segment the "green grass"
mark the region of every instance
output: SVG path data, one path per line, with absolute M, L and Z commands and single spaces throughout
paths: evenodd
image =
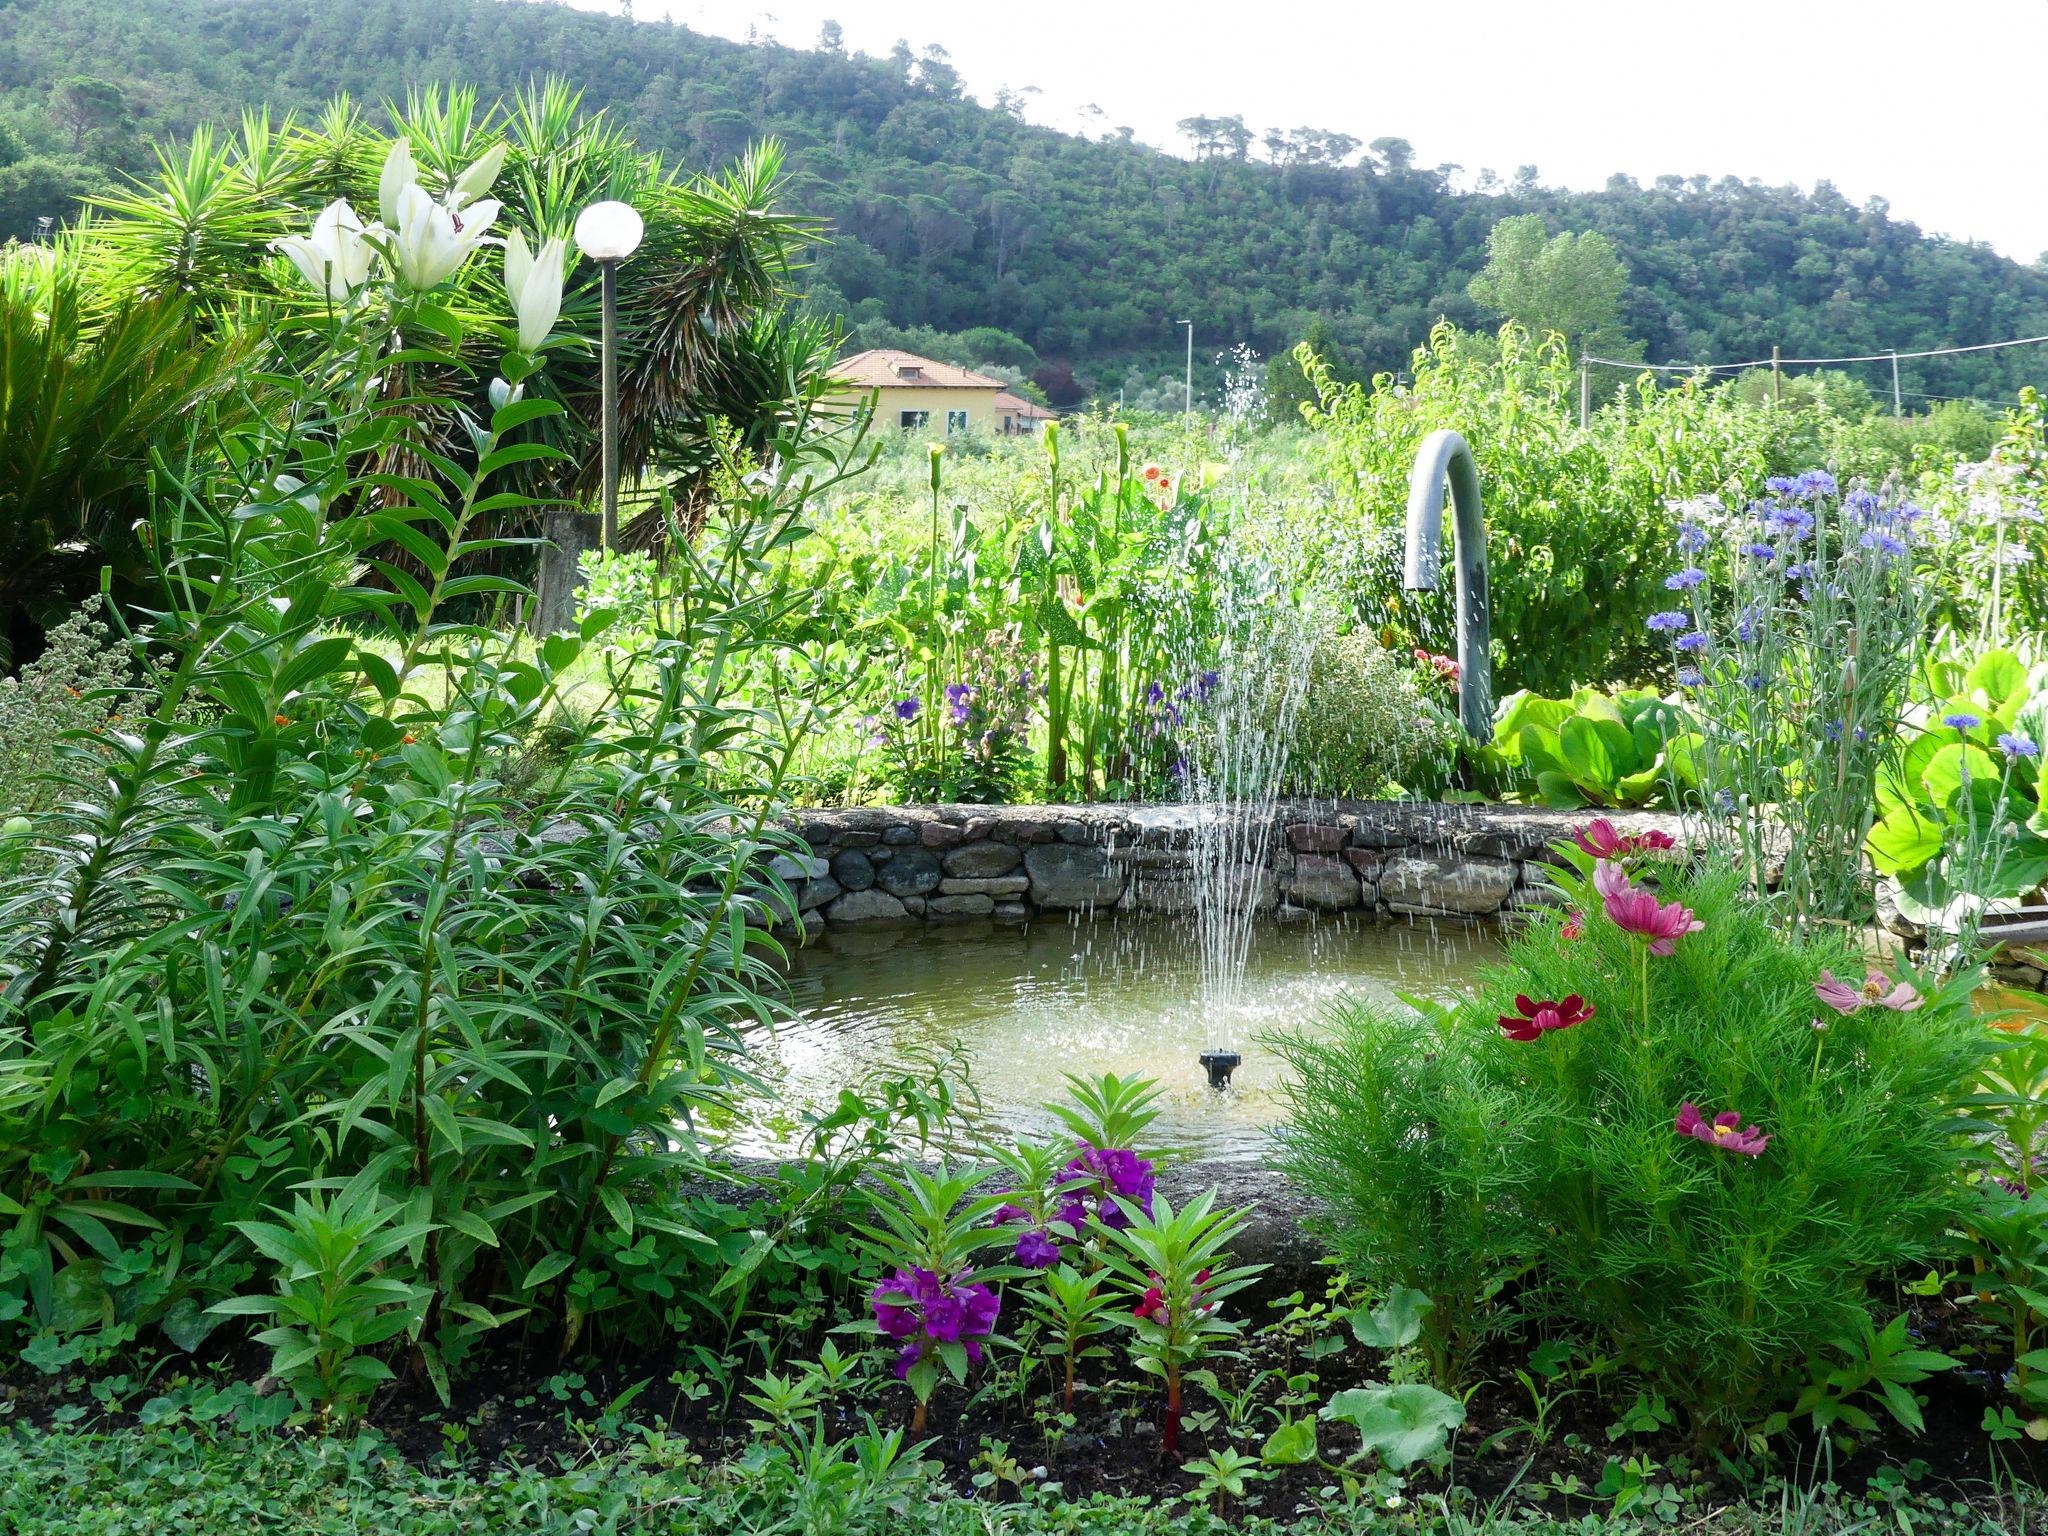
M 422 1470 L 374 1435 L 326 1438 L 235 1432 L 182 1419 L 101 1433 L 78 1427 L 0 1431 L 0 1528 L 14 1536 L 272 1536 L 542 1536 L 661 1532 L 669 1536 L 1080 1536 L 1198 1536 L 1231 1528 L 1267 1536 L 1362 1536 L 1380 1532 L 1435 1536 L 1544 1536 L 1599 1532 L 1630 1536 L 1680 1529 L 1690 1536 L 1843 1536 L 1868 1531 L 1980 1536 L 2043 1530 L 2043 1503 L 2035 1489 L 1990 1489 L 1965 1502 L 1885 1485 L 1861 1492 L 1778 1489 L 1749 1504 L 1715 1508 L 1690 1505 L 1610 1519 L 1593 1513 L 1568 1520 L 1404 1498 L 1395 1484 L 1380 1483 L 1348 1508 L 1340 1500 L 1313 1512 L 1273 1512 L 1219 1523 L 1209 1512 L 1123 1499 L 999 1503 L 955 1496 L 919 1471 L 874 1483 L 841 1456 L 798 1470 L 805 1451 L 759 1450 L 744 1464 L 706 1469 L 682 1442 L 653 1434 L 623 1449 L 575 1455 L 566 1470 L 512 1465 Z

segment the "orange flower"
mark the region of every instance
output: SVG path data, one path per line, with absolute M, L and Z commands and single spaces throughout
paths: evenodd
M 402 735 L 402 744 L 408 745 L 415 744 L 417 739 L 415 735 L 409 732 Z
M 280 713 L 274 716 L 274 725 L 281 727 L 289 726 L 292 722 L 286 715 Z

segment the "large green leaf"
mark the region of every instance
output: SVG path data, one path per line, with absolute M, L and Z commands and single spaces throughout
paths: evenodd
M 1376 1453 L 1385 1467 L 1398 1471 L 1417 1461 L 1435 1459 L 1447 1449 L 1450 1433 L 1465 1422 L 1466 1412 L 1463 1403 L 1425 1384 L 1410 1384 L 1356 1388 L 1337 1393 L 1321 1411 L 1322 1418 L 1350 1424 L 1359 1430 L 1365 1449 Z
M 1930 817 L 1924 816 L 1910 806 L 1900 806 L 1877 820 L 1867 837 L 1866 846 L 1874 866 L 1881 874 L 1897 876 L 1917 870 L 1941 852 L 1944 840 L 1942 824 Z
M 2027 669 L 2010 650 L 1995 649 L 1985 653 L 1969 670 L 1963 681 L 1963 693 L 1981 697 L 1984 703 L 2002 714 L 2008 713 L 2008 706 L 2015 706 L 2024 701 L 2028 680 Z
M 1574 716 L 1560 727 L 1558 737 L 1561 755 L 1567 772 L 1573 781 L 1592 798 L 1609 793 L 1620 775 L 1619 763 L 1611 748 L 1612 738 L 1598 723 L 1583 716 Z

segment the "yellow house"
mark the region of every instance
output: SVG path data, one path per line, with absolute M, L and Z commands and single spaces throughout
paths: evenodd
M 833 367 L 833 379 L 846 386 L 829 397 L 831 403 L 851 410 L 870 395 L 876 396 L 876 424 L 908 431 L 943 431 L 948 435 L 970 431 L 990 435 L 1026 432 L 1037 422 L 1053 418 L 1057 414 L 1012 392 L 1002 380 L 899 350 L 871 348 L 842 360 Z

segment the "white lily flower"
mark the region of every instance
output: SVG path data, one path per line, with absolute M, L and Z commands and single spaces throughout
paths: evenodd
M 359 218 L 346 200 L 337 199 L 326 206 L 317 218 L 309 236 L 284 236 L 271 244 L 290 259 L 311 287 L 340 303 L 365 282 L 374 252 Z
M 391 252 L 401 277 L 412 288 L 421 292 L 435 287 L 452 275 L 481 243 L 502 207 L 494 199 L 481 202 L 459 213 L 437 203 L 415 182 L 404 189 L 398 199 L 397 235 Z
M 458 211 L 482 197 L 490 188 L 503 166 L 507 156 L 507 145 L 501 142 L 488 151 L 456 177 L 450 187 L 445 201 L 450 209 Z
M 397 229 L 399 221 L 399 201 L 406 187 L 417 183 L 417 172 L 408 140 L 402 137 L 393 143 L 380 172 L 379 189 L 379 204 L 382 221 L 388 228 Z
M 516 315 L 519 349 L 530 354 L 544 341 L 559 316 L 562 300 L 567 242 L 559 237 L 543 242 L 537 253 L 530 253 L 523 233 L 515 229 L 506 237 L 504 269 L 506 287 Z

